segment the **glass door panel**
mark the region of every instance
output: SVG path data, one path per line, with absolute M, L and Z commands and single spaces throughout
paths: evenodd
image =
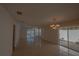
M 72 27 L 74 28 L 70 29 L 69 30 L 69 55 L 72 56 L 70 55 L 79 56 L 79 29 L 77 28 Z
M 63 30 L 65 29 L 60 29 L 59 31 L 59 35 L 60 47 L 60 55 L 63 56 L 68 56 L 68 40 L 67 33 L 67 29 Z
M 79 56 L 79 27 L 75 27 L 77 26 L 73 27 L 67 27 L 64 29 L 60 29 L 59 32 L 60 46 L 60 55 L 63 56 L 61 55 L 66 56 L 68 56 L 66 55 L 71 56 Z

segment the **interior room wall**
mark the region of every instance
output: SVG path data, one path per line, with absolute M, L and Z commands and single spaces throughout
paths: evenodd
M 42 40 L 44 40 L 48 42 L 48 44 L 52 44 L 51 45 L 56 47 L 52 49 L 54 50 L 51 50 L 55 52 L 51 54 L 55 55 L 59 55 L 59 47 L 58 42 L 59 44 L 58 34 L 58 30 L 54 30 L 50 28 L 47 26 L 43 27 L 41 28 L 43 28 L 42 31 Z
M 21 31 L 21 23 L 17 21 L 15 23 L 15 47 L 17 47 L 20 39 Z
M 0 7 L 0 56 L 7 56 L 12 55 L 12 47 L 13 33 L 13 19 L 12 18 L 8 13 L 2 6 L 1 4 Z
M 21 40 L 25 39 L 26 32 L 25 31 L 25 25 L 23 24 L 21 24 L 21 29 L 20 36 Z
M 54 30 L 50 28 L 46 27 L 44 27 L 42 31 L 43 38 L 42 36 L 43 40 L 46 40 L 52 43 L 53 44 L 58 44 L 58 30 Z

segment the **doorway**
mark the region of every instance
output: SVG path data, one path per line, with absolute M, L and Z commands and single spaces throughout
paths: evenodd
M 12 56 L 15 49 L 15 23 L 13 26 L 13 39 L 12 44 L 13 42 L 12 47 Z

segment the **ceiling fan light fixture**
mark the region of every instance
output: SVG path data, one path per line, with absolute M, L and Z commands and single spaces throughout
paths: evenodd
M 51 25 L 50 26 L 50 27 L 54 27 L 56 25 L 53 24 Z
M 57 29 L 60 28 L 60 24 L 58 24 L 57 25 L 56 20 L 55 18 L 54 21 L 56 23 L 54 23 L 49 26 L 53 29 Z
M 60 27 L 60 25 L 58 24 L 55 25 L 58 27 Z
M 49 26 L 53 29 L 57 29 L 60 28 L 60 25 L 58 24 L 53 24 Z

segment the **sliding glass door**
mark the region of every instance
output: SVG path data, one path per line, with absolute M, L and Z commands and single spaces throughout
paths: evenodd
M 59 34 L 60 44 L 60 55 L 64 55 L 65 56 L 69 55 L 70 56 L 79 56 L 79 27 L 65 27 L 67 28 L 63 28 L 59 30 Z
M 41 28 L 37 27 L 27 27 L 26 30 L 26 41 L 29 46 L 34 45 L 39 45 L 36 43 L 40 43 L 41 37 Z
M 71 55 L 79 56 L 79 27 L 72 27 L 70 28 L 69 29 L 69 53 L 71 53 Z
M 66 55 L 64 56 L 68 56 L 68 47 L 67 49 L 68 45 L 68 40 L 67 33 L 67 29 L 60 29 L 59 32 L 59 37 L 60 45 L 59 43 L 60 47 L 60 55 L 62 56 Z

